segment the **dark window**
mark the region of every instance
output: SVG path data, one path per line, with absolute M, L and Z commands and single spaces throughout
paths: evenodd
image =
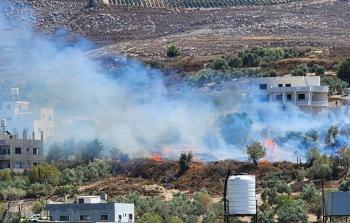
M 276 100 L 282 100 L 282 94 L 277 94 L 275 97 Z
M 60 216 L 59 219 L 59 221 L 69 221 L 69 216 Z
M 283 87 L 283 84 L 278 84 L 278 87 Z
M 78 199 L 78 203 L 82 203 L 80 204 L 84 203 L 84 199 Z
M 33 154 L 35 155 L 39 155 L 39 149 L 37 148 L 33 148 Z
M 9 155 L 10 153 L 10 146 L 6 145 L 2 146 L 0 148 L 0 155 Z
M 21 149 L 22 148 L 19 147 L 15 148 L 15 154 L 21 154 Z
M 291 87 L 291 84 L 287 84 L 284 86 L 288 87 Z
M 121 222 L 122 218 L 122 215 L 118 215 L 118 222 Z
M 287 101 L 291 101 L 292 99 L 292 94 L 288 94 L 286 95 L 287 97 Z
M 90 216 L 88 215 L 80 215 L 80 221 L 89 221 L 90 220 Z
M 132 221 L 133 217 L 133 214 L 129 214 L 129 221 Z
M 106 214 L 104 214 L 100 216 L 100 220 L 103 221 L 108 221 L 109 220 L 109 216 Z
M 305 100 L 306 98 L 305 99 L 305 94 L 298 94 L 298 100 Z
M 261 90 L 267 89 L 267 84 L 260 84 L 259 87 Z

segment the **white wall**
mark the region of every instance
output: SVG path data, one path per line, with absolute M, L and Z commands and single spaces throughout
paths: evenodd
M 116 203 L 115 204 L 115 222 L 130 222 L 134 222 L 135 221 L 134 204 Z M 132 220 L 130 221 L 129 220 L 129 214 L 132 214 Z M 119 221 L 119 215 L 123 216 L 122 217 L 121 221 Z

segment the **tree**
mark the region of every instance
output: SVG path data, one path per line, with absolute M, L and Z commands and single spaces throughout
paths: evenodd
M 253 142 L 253 143 L 247 146 L 247 152 L 249 160 L 253 161 L 254 164 L 257 165 L 259 160 L 259 159 L 263 158 L 266 154 L 266 148 L 259 142 Z
M 322 65 L 316 64 L 314 64 L 311 69 L 311 72 L 315 73 L 317 75 L 321 75 L 325 74 L 325 69 Z
M 242 57 L 242 62 L 243 66 L 248 67 L 258 67 L 260 63 L 261 58 L 256 54 L 252 53 L 244 53 Z
M 331 95 L 338 94 L 342 94 L 345 88 L 347 88 L 349 84 L 346 82 L 337 77 L 329 76 L 324 76 L 326 75 L 322 76 L 321 77 L 321 84 L 329 87 L 329 94 Z
M 324 179 L 330 176 L 331 172 L 332 174 L 331 167 L 331 162 L 329 158 L 325 155 L 321 155 L 320 157 L 316 158 L 316 160 L 314 160 L 312 165 L 308 170 L 308 174 L 310 178 L 315 179 Z
M 339 128 L 336 126 L 332 126 L 328 129 L 327 134 L 325 139 L 325 143 L 332 146 L 335 146 L 336 142 L 336 137 L 338 136 L 339 132 Z
M 308 70 L 308 68 L 306 64 L 300 64 L 296 66 L 295 67 L 292 72 L 292 76 L 305 76 Z
M 228 63 L 228 65 L 232 68 L 238 68 L 242 67 L 243 63 L 242 64 L 242 59 L 239 57 L 235 57 L 233 58 L 229 58 Z
M 29 179 L 31 183 L 40 183 L 45 184 L 58 185 L 60 181 L 60 177 L 61 173 L 57 168 L 56 166 L 49 164 L 41 164 L 43 165 L 34 166 L 28 173 Z
M 33 213 L 38 214 L 39 214 L 44 210 L 45 206 L 44 202 L 43 202 L 39 200 L 35 201 L 32 204 L 32 208 L 31 208 L 33 212 Z
M 163 221 L 162 217 L 158 214 L 153 212 L 148 212 L 144 214 L 143 214 L 140 220 L 138 221 L 141 223 L 162 223 Z
M 350 149 L 345 146 L 343 146 L 333 155 L 331 156 L 332 162 L 332 168 L 333 176 L 336 178 L 341 177 L 347 174 L 349 170 L 350 166 Z
M 223 58 L 219 58 L 215 60 L 211 65 L 212 69 L 217 70 L 225 70 L 228 66 L 228 65 L 227 61 Z
M 309 203 L 316 201 L 317 197 L 317 190 L 314 184 L 312 183 L 304 185 L 300 194 L 300 198 Z
M 168 47 L 167 50 L 167 56 L 171 58 L 172 58 L 176 57 L 180 55 L 180 51 L 179 50 L 175 45 L 172 45 Z
M 350 191 L 350 181 L 347 177 L 346 179 L 343 179 L 340 183 L 338 187 L 338 190 L 341 191 L 346 192 Z
M 347 57 L 349 58 L 344 59 L 340 64 L 338 68 L 337 74 L 339 78 L 349 83 L 350 81 L 350 57 Z
M 307 223 L 308 218 L 306 204 L 301 200 L 294 200 L 289 196 L 281 196 L 279 199 L 279 203 L 277 212 L 278 218 L 278 222 L 283 223 Z
M 189 169 L 189 167 L 193 157 L 191 152 L 187 154 L 183 153 L 180 156 L 180 158 L 178 162 L 180 169 L 179 168 L 178 176 L 180 176 Z
M 12 202 L 25 196 L 25 194 L 26 194 L 24 190 L 11 187 L 8 186 L 8 187 L 0 189 L 0 193 L 4 201 L 6 201 L 6 203 L 3 209 L 2 213 L 0 217 L 0 221 L 1 223 L 4 222 L 5 218 L 6 218 L 11 206 Z
M 316 148 L 315 147 L 310 149 L 309 149 L 306 154 L 306 163 L 307 167 L 311 167 L 313 165 L 314 161 L 320 158 L 321 156 L 321 155 L 320 151 Z

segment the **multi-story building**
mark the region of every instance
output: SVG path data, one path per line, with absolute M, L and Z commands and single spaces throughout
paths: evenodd
M 30 111 L 29 101 L 19 100 L 19 88 L 11 88 L 11 95 L 9 100 L 0 102 L 0 118 L 6 119 L 7 123 L 7 128 L 14 134 L 20 133 L 25 130 L 28 132 L 34 132 L 36 136 L 40 136 L 43 131 L 44 135 L 45 140 L 46 139 L 54 136 L 54 122 L 53 117 L 54 113 L 52 108 L 39 108 L 37 112 Z
M 41 139 L 39 140 L 35 139 L 35 133 L 32 133 L 31 139 L 25 130 L 21 139 L 18 135 L 9 134 L 11 133 L 4 131 L 4 125 L 2 128 L 0 135 L 0 169 L 10 169 L 16 172 L 21 172 L 26 169 L 30 168 L 39 164 L 43 162 L 44 158 L 43 153 L 43 136 L 41 133 Z M 2 119 L 2 123 L 4 122 Z
M 272 77 L 252 78 L 250 81 L 252 85 L 256 90 L 257 94 L 261 96 L 266 98 L 267 101 L 280 103 L 284 106 L 287 106 L 291 104 L 298 106 L 302 110 L 307 112 L 316 113 L 320 112 L 328 108 L 328 86 L 321 86 L 320 76 L 284 76 L 282 77 Z
M 124 203 L 107 203 L 107 194 L 103 194 L 100 196 L 81 196 L 77 198 L 76 203 L 52 204 L 47 204 L 46 209 L 51 221 L 58 222 L 88 222 L 92 223 L 101 222 L 135 222 L 134 209 L 134 204 Z

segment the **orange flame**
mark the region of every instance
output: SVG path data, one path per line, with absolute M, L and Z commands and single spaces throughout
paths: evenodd
M 156 162 L 161 162 L 162 160 L 161 156 L 157 154 L 152 154 L 154 155 L 151 155 L 149 159 Z
M 276 161 L 280 160 L 280 149 L 277 143 L 272 139 L 267 139 L 264 144 L 267 149 L 266 153 L 266 157 L 265 158 L 270 161 Z

